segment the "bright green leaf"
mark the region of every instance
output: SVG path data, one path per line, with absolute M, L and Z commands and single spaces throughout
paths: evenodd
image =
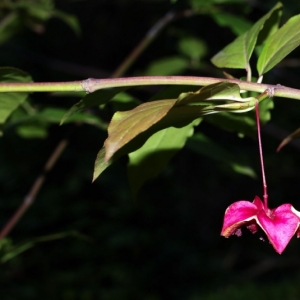
M 250 70 L 249 61 L 254 49 L 260 32 L 264 27 L 266 22 L 271 22 L 275 26 L 279 22 L 279 18 L 281 14 L 282 4 L 278 3 L 275 7 L 253 25 L 250 30 L 249 30 L 235 39 L 235 40 L 214 56 L 211 60 L 213 64 L 220 68 L 236 68 L 245 69 L 248 71 Z M 273 26 L 265 25 L 273 31 Z
M 292 51 L 300 45 L 300 15 L 296 15 L 288 20 L 287 23 L 271 36 L 267 40 L 259 57 L 257 64 L 257 69 L 260 75 L 262 75 L 270 70 Z
M 106 152 L 106 158 L 107 162 L 118 150 L 143 133 L 140 139 L 140 143 L 144 142 L 153 134 L 157 131 L 170 126 L 181 127 L 185 126 L 205 113 L 207 109 L 213 106 L 208 100 L 215 100 L 217 101 L 227 99 L 241 101 L 243 100 L 239 95 L 239 88 L 237 84 L 223 82 L 214 84 L 202 88 L 198 91 L 194 93 L 183 93 L 176 99 L 159 100 L 144 103 L 129 111 L 119 112 L 115 113 L 108 127 L 108 137 L 105 142 Z
M 146 181 L 159 175 L 171 159 L 185 144 L 187 138 L 193 135 L 195 125 L 199 125 L 199 119 L 181 128 L 170 127 L 159 131 L 152 135 L 141 148 L 129 154 L 128 175 L 129 183 L 134 196 L 135 198 L 141 187 Z
M 134 138 L 141 133 L 145 131 L 163 118 L 176 103 L 176 100 L 161 100 L 157 101 L 147 102 L 138 106 L 132 110 L 123 112 L 116 112 L 113 117 L 111 121 L 108 129 L 108 133 L 109 137 L 105 142 L 106 152 L 106 159 L 107 161 L 112 157 L 115 152 L 125 145 Z

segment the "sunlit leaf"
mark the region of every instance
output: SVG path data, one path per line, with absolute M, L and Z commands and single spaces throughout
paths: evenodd
M 240 95 L 240 89 L 238 85 L 233 83 L 223 82 L 213 84 L 206 86 L 195 92 L 181 93 L 177 99 L 178 104 L 185 104 L 196 103 L 209 100 L 229 100 L 241 102 L 246 101 Z
M 203 102 L 206 100 L 214 100 L 227 99 L 239 101 L 243 99 L 238 95 L 239 88 L 236 84 L 221 82 L 222 83 L 213 84 L 202 88 L 198 91 L 193 93 L 183 93 L 176 99 L 159 100 L 144 103 L 129 111 L 119 112 L 115 113 L 108 127 L 108 139 L 105 141 L 106 155 L 105 159 L 108 161 L 114 154 L 118 150 L 142 133 L 144 133 L 143 137 L 145 142 L 151 135 L 157 131 L 170 126 L 180 127 L 184 126 L 203 115 L 203 110 L 210 106 L 209 101 Z
M 188 137 L 192 136 L 194 130 L 194 126 L 199 124 L 199 119 L 181 128 L 170 127 L 159 131 L 152 135 L 141 148 L 129 154 L 128 175 L 129 182 L 132 192 L 135 198 L 140 189 L 146 181 L 159 175 L 171 159 L 185 144 Z
M 238 37 L 212 58 L 213 64 L 220 68 L 237 68 L 249 70 L 249 61 L 254 49 L 260 32 L 265 26 L 271 30 L 278 24 L 281 13 L 282 4 L 278 3 L 275 7 L 253 25 L 250 30 L 246 32 Z M 264 25 L 268 22 L 273 24 Z
M 266 42 L 260 55 L 257 64 L 257 69 L 260 75 L 262 75 L 267 72 L 271 69 L 277 64 L 285 57 L 297 47 L 300 45 L 300 14 L 289 19 L 285 25 L 283 26 L 271 36 L 269 38 Z

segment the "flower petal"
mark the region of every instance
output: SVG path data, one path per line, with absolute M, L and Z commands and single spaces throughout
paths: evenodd
M 297 230 L 299 226 L 300 220 L 298 216 L 292 211 L 292 204 L 283 204 L 277 208 L 270 211 L 270 215 L 269 213 L 268 216 L 264 210 L 260 210 L 257 215 L 257 221 L 260 226 L 265 232 L 269 240 L 273 246 L 276 251 L 280 254 L 282 253 L 293 236 Z
M 253 203 L 246 201 L 242 200 L 234 203 L 229 206 L 226 210 L 223 223 L 223 227 L 221 232 L 221 236 L 228 237 L 236 231 L 238 227 L 242 226 L 244 223 L 250 221 L 255 218 L 258 211 L 257 206 Z

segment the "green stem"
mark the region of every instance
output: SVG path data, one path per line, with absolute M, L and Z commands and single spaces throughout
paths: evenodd
M 99 89 L 121 87 L 127 87 L 157 85 L 184 85 L 205 86 L 220 82 L 229 82 L 239 84 L 240 89 L 250 91 L 262 93 L 266 90 L 270 90 L 274 91 L 273 96 L 295 99 L 300 100 L 300 90 L 278 85 L 273 85 L 242 81 L 235 79 L 230 79 L 206 77 L 184 76 L 144 76 L 140 77 L 109 78 L 105 79 L 93 79 L 91 78 L 86 80 L 69 82 L 61 82 L 19 83 L 0 83 L 0 92 L 58 92 L 83 91 L 90 93 Z

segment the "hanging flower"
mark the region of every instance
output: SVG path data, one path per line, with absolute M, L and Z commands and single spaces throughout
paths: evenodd
M 263 230 L 276 251 L 280 254 L 282 253 L 293 236 L 297 231 L 297 237 L 300 238 L 300 213 L 290 204 L 284 204 L 274 209 L 269 209 L 268 204 L 268 200 L 267 185 L 265 176 L 260 129 L 259 106 L 259 101 L 260 101 L 267 97 L 273 97 L 274 91 L 265 90 L 265 92 L 258 96 L 255 104 L 256 120 L 258 136 L 258 142 L 264 193 L 264 202 L 257 196 L 255 197 L 253 202 L 245 201 L 239 201 L 232 204 L 228 207 L 225 213 L 221 235 L 228 238 L 232 234 L 239 236 L 241 235 L 241 231 L 240 227 L 244 225 L 253 233 L 257 232 L 259 226 Z
M 225 213 L 222 231 L 221 230 L 221 235 L 227 238 L 233 234 L 240 236 L 241 234 L 240 226 L 245 226 L 253 233 L 257 232 L 259 226 L 265 233 L 276 251 L 280 254 L 282 253 L 293 236 L 297 231 L 297 237 L 300 238 L 300 231 L 299 227 L 300 223 L 300 213 L 290 204 L 284 204 L 274 209 L 269 209 L 261 200 L 257 195 L 253 202 L 245 201 L 239 201 L 232 204 L 228 207 Z

